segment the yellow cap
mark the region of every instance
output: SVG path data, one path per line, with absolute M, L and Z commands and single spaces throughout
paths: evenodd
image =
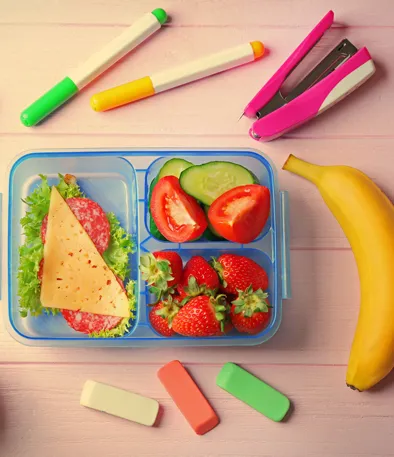
M 250 44 L 253 50 L 255 60 L 263 56 L 265 50 L 264 45 L 262 42 L 258 41 L 252 41 L 254 42 L 250 42 Z
M 91 106 L 94 110 L 99 112 L 108 110 L 148 97 L 154 95 L 155 92 L 152 81 L 150 77 L 143 77 L 143 78 L 118 86 L 96 94 L 92 96 L 90 102 Z

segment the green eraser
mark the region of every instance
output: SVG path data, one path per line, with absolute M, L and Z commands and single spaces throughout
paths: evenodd
M 261 380 L 257 378 L 245 370 L 233 363 L 229 362 L 224 365 L 218 375 L 216 381 L 217 385 L 221 388 L 245 403 L 262 414 L 274 421 L 279 422 L 284 418 L 290 407 L 290 402 L 288 398 Z

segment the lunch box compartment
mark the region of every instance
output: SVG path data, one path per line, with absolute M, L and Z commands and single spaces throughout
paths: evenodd
M 287 193 L 279 191 L 276 170 L 269 158 L 257 151 L 246 149 L 211 149 L 207 150 L 161 149 L 100 149 L 96 150 L 78 150 L 34 151 L 26 153 L 15 160 L 10 169 L 9 178 L 7 230 L 3 238 L 8 245 L 7 266 L 3 275 L 8 285 L 5 295 L 7 304 L 7 328 L 13 337 L 22 343 L 33 346 L 121 347 L 178 346 L 243 346 L 259 344 L 271 338 L 279 328 L 282 312 L 282 301 L 291 297 L 288 236 L 288 204 Z M 20 318 L 17 291 L 18 250 L 23 238 L 20 220 L 27 208 L 21 200 L 31 193 L 40 181 L 39 174 L 48 176 L 50 184 L 57 182 L 58 173 L 75 175 L 82 190 L 87 196 L 101 205 L 105 212 L 114 212 L 121 224 L 132 236 L 136 244 L 135 252 L 130 256 L 131 278 L 136 282 L 136 317 L 128 334 L 120 338 L 91 338 L 69 328 L 62 315 Z M 178 336 L 166 339 L 152 329 L 148 318 L 150 309 L 147 305 L 154 300 L 139 272 L 139 258 L 143 253 L 175 249 L 186 263 L 193 255 L 201 255 L 207 260 L 225 253 L 244 255 L 254 260 L 266 270 L 269 277 L 269 301 L 272 307 L 271 324 L 258 335 L 241 334 L 235 331 L 223 337 L 193 338 Z M 211 161 L 221 160 L 240 164 L 253 172 L 262 184 L 269 188 L 271 197 L 271 212 L 264 230 L 256 240 L 246 245 L 232 243 L 226 240 L 210 240 L 202 239 L 189 243 L 172 243 L 154 238 L 149 231 L 149 209 L 148 204 L 149 186 L 165 162 L 172 158 L 183 158 L 197 165 Z
M 271 258 L 265 253 L 257 249 L 244 248 L 241 254 L 253 260 L 262 267 L 268 273 L 269 283 L 270 285 L 268 291 L 269 296 L 273 303 L 277 301 L 276 295 L 277 291 L 276 283 L 276 279 L 273 273 L 274 271 Z M 213 258 L 211 257 L 217 258 L 223 254 L 240 254 L 239 250 L 230 248 L 228 249 L 224 248 L 220 249 L 206 249 L 202 248 L 198 249 L 178 249 L 177 251 L 185 264 L 192 256 L 201 256 L 209 261 Z M 241 338 L 255 338 L 256 336 L 261 337 L 265 334 L 269 334 L 271 330 L 271 325 L 278 320 L 276 314 L 278 311 L 278 307 L 272 308 L 272 313 L 270 325 L 257 335 L 250 336 L 252 335 L 243 334 Z M 146 303 L 154 303 L 155 297 L 154 295 L 149 293 L 149 287 L 145 285 L 145 299 Z M 240 334 L 234 330 L 234 331 L 227 335 L 214 338 L 228 339 L 237 338 Z M 145 306 L 146 320 L 150 325 L 148 317 L 150 309 Z M 173 339 L 188 339 L 190 338 L 177 335 L 173 337 Z M 156 333 L 154 329 L 150 326 L 152 331 Z M 140 313 L 142 314 L 143 310 L 141 309 Z
M 31 194 L 41 181 L 39 174 L 47 176 L 49 185 L 58 184 L 58 173 L 76 175 L 77 179 L 82 191 L 90 198 L 98 202 L 105 212 L 114 212 L 125 230 L 132 235 L 135 245 L 139 245 L 138 220 L 138 194 L 136 174 L 134 168 L 131 163 L 120 157 L 96 157 L 93 161 L 91 157 L 81 156 L 70 156 L 60 157 L 53 154 L 33 154 L 19 159 L 13 166 L 10 174 L 9 197 L 9 210 L 12 215 L 9 220 L 9 259 L 8 266 L 10 274 L 8 279 L 9 295 L 9 310 L 10 324 L 16 332 L 25 338 L 42 338 L 50 341 L 61 338 L 67 339 L 72 338 L 84 339 L 89 337 L 71 329 L 61 315 L 54 316 L 45 314 L 35 317 L 21 318 L 18 309 L 17 284 L 17 275 L 19 258 L 18 250 L 23 240 L 23 235 L 20 220 L 25 213 L 27 208 L 22 199 Z M 137 251 L 130 256 L 131 278 L 136 281 L 137 294 L 139 281 L 138 261 L 139 257 Z
M 242 163 L 236 162 L 254 173 L 258 179 L 260 184 L 272 189 L 274 188 L 274 177 L 270 167 L 265 166 L 264 160 L 257 162 L 255 158 L 246 156 L 242 158 Z M 169 158 L 162 157 L 152 162 L 146 173 L 145 182 L 145 195 L 149 196 L 149 191 L 151 183 L 157 176 L 162 167 Z M 196 156 L 186 158 L 195 165 L 199 165 L 211 161 L 226 161 L 230 162 L 231 160 L 225 156 L 219 158 L 216 154 L 209 158 Z M 145 210 L 144 219 L 146 229 L 153 238 L 154 236 L 150 230 L 150 218 L 149 205 L 145 205 Z M 261 240 L 268 232 L 271 226 L 271 212 L 260 235 L 256 239 L 255 241 Z M 195 243 L 206 243 L 212 242 L 209 238 L 203 236 Z M 218 239 L 213 242 L 229 243 L 228 240 Z M 159 240 L 168 243 L 172 243 L 166 240 Z

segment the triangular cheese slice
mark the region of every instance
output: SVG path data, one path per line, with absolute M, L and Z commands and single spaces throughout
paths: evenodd
M 75 310 L 113 316 L 126 317 L 130 315 L 128 300 L 126 294 L 96 248 L 93 242 L 56 188 L 52 187 L 47 229 L 44 250 L 44 262 L 41 292 L 41 302 L 43 307 Z

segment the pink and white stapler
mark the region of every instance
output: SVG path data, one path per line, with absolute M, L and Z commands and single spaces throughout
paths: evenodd
M 347 39 L 342 40 L 286 97 L 281 92 L 281 87 L 288 76 L 333 24 L 334 14 L 331 10 L 325 16 L 271 78 L 262 88 L 245 108 L 244 115 L 250 118 L 257 118 L 249 131 L 250 137 L 262 141 L 270 141 L 293 129 L 325 111 L 341 100 L 361 85 L 375 73 L 375 66 L 367 49 L 364 47 L 359 50 Z

